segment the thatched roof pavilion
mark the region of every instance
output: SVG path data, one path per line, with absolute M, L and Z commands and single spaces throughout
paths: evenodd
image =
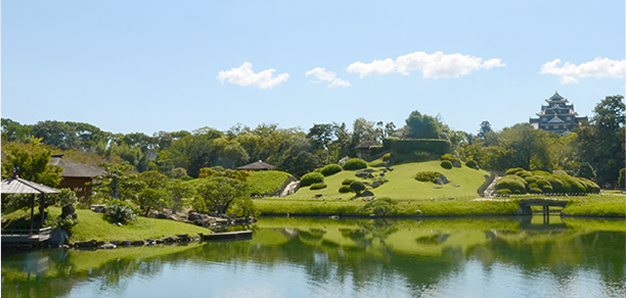
M 241 170 L 260 171 L 271 170 L 275 168 L 273 165 L 266 163 L 261 160 L 259 160 L 259 161 L 251 163 L 247 165 L 243 166 L 237 168 L 237 170 Z

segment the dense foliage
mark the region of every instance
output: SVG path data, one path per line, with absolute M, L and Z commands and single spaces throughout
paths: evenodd
M 436 183 L 439 176 L 443 175 L 442 173 L 434 171 L 421 171 L 416 174 L 415 179 L 419 181 Z
M 329 176 L 337 173 L 342 171 L 342 167 L 340 165 L 333 163 L 334 164 L 329 164 L 323 167 L 319 170 L 324 176 Z

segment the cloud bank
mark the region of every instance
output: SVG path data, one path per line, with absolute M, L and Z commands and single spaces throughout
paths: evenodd
M 217 78 L 223 84 L 225 79 L 230 83 L 236 84 L 242 86 L 256 86 L 262 89 L 271 89 L 289 78 L 289 74 L 285 73 L 276 75 L 275 77 L 272 76 L 276 69 L 270 69 L 264 70 L 258 73 L 254 73 L 252 70 L 252 64 L 248 62 L 244 62 L 242 66 L 238 68 L 233 68 L 226 71 L 220 71 Z
M 446 55 L 439 51 L 432 54 L 428 54 L 424 52 L 416 52 L 401 56 L 394 60 L 388 58 L 384 60 L 375 60 L 371 63 L 365 63 L 358 61 L 348 66 L 348 72 L 359 73 L 361 78 L 368 75 L 387 74 L 396 72 L 405 75 L 409 75 L 410 71 L 421 70 L 424 78 L 440 78 L 457 77 L 470 74 L 473 70 L 477 70 L 482 68 L 489 69 L 495 67 L 502 67 L 507 64 L 501 63 L 501 59 L 496 58 L 483 61 L 482 58 L 465 55 L 459 53 Z
M 347 87 L 351 86 L 350 82 L 337 78 L 335 73 L 331 71 L 327 71 L 323 68 L 317 67 L 305 73 L 305 77 L 306 76 L 314 75 L 318 81 L 313 81 L 317 83 L 322 82 L 332 82 L 328 86 L 328 88 L 339 87 Z
M 577 65 L 567 62 L 566 62 L 560 67 L 557 65 L 561 63 L 561 59 L 556 59 L 541 66 L 541 74 L 552 74 L 561 76 L 561 84 L 578 83 L 577 78 L 592 77 L 603 77 L 620 78 L 624 77 L 626 70 L 626 60 L 611 60 L 607 58 L 599 58 L 598 56 L 595 60 Z

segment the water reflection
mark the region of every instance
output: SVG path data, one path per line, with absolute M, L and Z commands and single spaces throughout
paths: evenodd
M 2 294 L 11 297 L 107 296 L 112 295 L 121 297 L 142 296 L 147 290 L 168 284 L 175 285 L 171 294 L 197 294 L 198 275 L 212 294 L 245 294 L 250 297 L 270 296 L 403 297 L 451 296 L 482 297 L 526 297 L 532 295 L 547 297 L 574 297 L 578 296 L 623 297 L 626 293 L 626 226 L 624 221 L 607 221 L 551 218 L 545 221 L 523 217 L 519 218 L 421 220 L 335 220 L 284 218 L 262 219 L 256 224 L 253 239 L 249 241 L 201 243 L 184 246 L 132 248 L 103 251 L 52 250 L 2 256 Z

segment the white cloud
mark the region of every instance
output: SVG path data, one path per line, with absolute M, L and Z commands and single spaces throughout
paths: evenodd
M 227 78 L 229 83 L 231 83 L 243 86 L 257 86 L 261 89 L 271 89 L 275 86 L 285 81 L 289 78 L 289 74 L 285 73 L 272 77 L 273 73 L 276 69 L 270 69 L 264 70 L 258 73 L 254 73 L 252 70 L 252 64 L 248 62 L 244 62 L 242 66 L 238 68 L 233 68 L 226 71 L 220 71 L 217 77 L 218 80 L 223 83 Z
M 561 84 L 578 83 L 577 78 L 592 77 L 602 77 L 623 78 L 626 72 L 626 60 L 611 60 L 607 58 L 600 58 L 598 57 L 592 61 L 576 65 L 566 61 L 561 68 L 557 65 L 561 63 L 561 59 L 556 59 L 541 66 L 541 72 L 539 73 L 557 75 L 561 76 Z
M 415 52 L 403 56 L 399 56 L 395 61 L 389 58 L 382 60 L 375 60 L 371 63 L 365 63 L 358 61 L 348 66 L 348 72 L 359 73 L 361 78 L 368 75 L 381 74 L 386 74 L 396 72 L 405 75 L 409 75 L 410 71 L 421 70 L 424 78 L 434 78 L 457 77 L 469 74 L 474 70 L 484 68 L 489 69 L 495 67 L 502 67 L 506 65 L 496 58 L 484 61 L 484 63 L 482 58 L 463 55 L 459 53 L 446 55 L 439 51 L 432 54 L 428 54 L 424 52 Z
M 305 76 L 314 75 L 318 81 L 313 81 L 317 83 L 322 82 L 332 82 L 328 86 L 329 88 L 338 87 L 347 87 L 351 86 L 350 82 L 337 78 L 335 73 L 331 71 L 327 71 L 323 68 L 317 67 L 305 73 Z

